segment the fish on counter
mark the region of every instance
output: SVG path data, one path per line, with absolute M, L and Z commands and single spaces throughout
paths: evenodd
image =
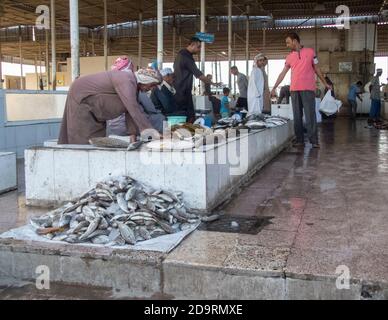
M 175 193 L 164 190 L 155 190 L 127 176 L 123 176 L 116 179 L 111 179 L 97 184 L 95 188 L 84 194 L 75 202 L 69 203 L 43 216 L 30 218 L 30 225 L 34 227 L 36 233 L 53 241 L 61 241 L 69 243 L 90 243 L 111 246 L 133 245 L 140 241 L 144 241 L 164 235 L 186 230 L 203 221 L 213 221 L 218 217 L 212 216 L 207 218 L 188 212 L 183 202 L 182 192 Z
M 137 141 L 132 143 L 128 142 L 123 139 L 108 137 L 98 137 L 94 138 L 91 138 L 89 141 L 90 144 L 96 147 L 103 148 L 110 148 L 127 149 L 127 151 L 130 151 L 138 149 L 144 142 L 142 141 Z

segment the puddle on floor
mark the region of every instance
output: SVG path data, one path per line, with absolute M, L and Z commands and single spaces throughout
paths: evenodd
M 271 224 L 270 220 L 274 217 L 253 217 L 239 216 L 235 216 L 223 215 L 219 220 L 209 223 L 205 223 L 201 224 L 198 230 L 204 231 L 221 232 L 231 233 L 250 234 L 257 234 L 266 226 Z

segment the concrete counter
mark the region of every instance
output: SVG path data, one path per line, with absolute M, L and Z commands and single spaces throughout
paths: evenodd
M 194 211 L 201 212 L 207 212 L 220 204 L 231 196 L 241 184 L 286 147 L 293 136 L 293 123 L 289 121 L 286 125 L 261 131 L 252 132 L 239 138 L 230 139 L 225 143 L 215 146 L 208 146 L 200 150 L 157 152 L 149 150 L 145 147 L 138 151 L 129 152 L 122 150 L 97 148 L 90 146 L 66 146 L 36 147 L 27 149 L 25 153 L 26 195 L 27 205 L 46 206 L 57 205 L 74 199 L 94 187 L 96 183 L 107 178 L 111 175 L 127 175 L 155 188 L 161 188 L 172 191 L 182 191 L 187 207 Z

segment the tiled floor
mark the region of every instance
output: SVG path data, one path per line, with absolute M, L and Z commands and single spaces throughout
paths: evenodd
M 322 124 L 320 131 L 321 149 L 312 149 L 307 146 L 304 150 L 288 149 L 261 170 L 239 196 L 220 210 L 229 215 L 267 217 L 272 217 L 271 224 L 266 226 L 257 235 L 239 234 L 232 244 L 233 249 L 217 250 L 217 261 L 222 261 L 217 265 L 224 268 L 232 266 L 242 269 L 259 268 L 263 270 L 281 271 L 290 274 L 335 276 L 338 265 L 346 265 L 349 269 L 352 278 L 388 283 L 388 132 L 365 128 L 365 121 L 353 122 L 347 119 L 338 119 L 332 122 Z M 172 255 L 175 260 L 179 260 L 180 252 L 188 259 L 187 254 L 189 248 L 201 241 L 204 247 L 207 240 L 206 236 L 191 235 Z M 225 234 L 219 233 L 208 245 L 205 256 L 198 256 L 198 252 L 192 255 L 202 259 L 213 259 L 212 247 L 216 237 L 220 243 L 229 242 Z
M 240 270 L 261 270 L 271 276 L 281 273 L 286 276 L 322 276 L 335 277 L 338 265 L 346 265 L 349 269 L 352 278 L 378 282 L 388 284 L 388 132 L 365 128 L 365 120 L 353 121 L 339 118 L 333 122 L 323 123 L 320 130 L 321 149 L 312 149 L 308 146 L 303 150 L 290 149 L 284 152 L 262 169 L 234 200 L 217 210 L 230 216 L 263 217 L 270 217 L 271 224 L 267 225 L 256 235 L 200 231 L 196 231 L 165 259 L 166 263 L 185 264 L 195 266 Z M 23 203 L 23 177 L 20 175 L 20 191 L 0 196 L 0 232 L 24 224 L 29 216 L 42 213 L 42 210 L 26 208 Z

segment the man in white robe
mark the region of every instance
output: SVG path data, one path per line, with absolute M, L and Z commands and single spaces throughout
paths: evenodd
M 264 89 L 265 81 L 262 69 L 265 63 L 265 58 L 264 54 L 260 53 L 261 54 L 256 55 L 254 59 L 254 64 L 249 81 L 248 86 L 248 115 L 257 114 L 262 113 L 264 104 Z

